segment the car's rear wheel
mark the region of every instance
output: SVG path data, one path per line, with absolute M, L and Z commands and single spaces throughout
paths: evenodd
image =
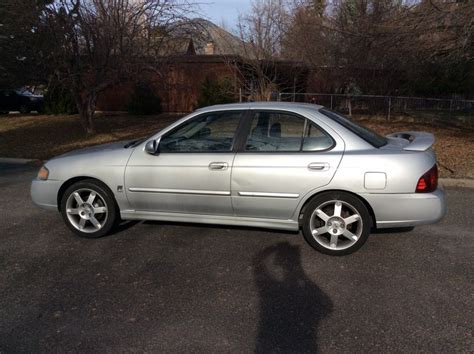
M 371 227 L 371 218 L 368 209 L 361 200 L 351 194 L 342 192 L 328 192 L 318 195 L 310 201 L 304 211 L 302 223 L 303 234 L 308 243 L 317 250 L 323 253 L 331 255 L 344 255 L 349 254 L 359 249 L 366 241 L 369 235 Z
M 119 219 L 119 212 L 114 197 L 107 187 L 101 183 L 95 180 L 85 180 L 74 184 L 66 190 L 61 199 L 61 213 L 66 224 L 73 232 L 82 237 L 91 238 L 98 238 L 108 234 L 114 227 Z

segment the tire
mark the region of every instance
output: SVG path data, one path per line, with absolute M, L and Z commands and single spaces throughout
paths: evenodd
M 79 236 L 87 238 L 100 238 L 110 233 L 120 220 L 119 213 L 119 209 L 112 193 L 106 185 L 96 180 L 88 179 L 76 183 L 67 188 L 61 199 L 60 209 L 63 219 L 70 230 Z
M 314 197 L 309 203 L 305 209 L 303 214 L 302 225 L 303 234 L 307 242 L 315 249 L 325 254 L 336 256 L 340 256 L 350 254 L 358 250 L 367 241 L 372 225 L 372 219 L 367 208 L 361 200 L 353 195 L 343 192 L 324 192 Z
M 23 114 L 27 114 L 31 112 L 30 108 L 26 105 L 21 105 L 19 109 L 20 113 Z

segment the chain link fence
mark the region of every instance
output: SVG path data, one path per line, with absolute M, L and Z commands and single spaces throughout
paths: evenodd
M 447 99 L 394 96 L 365 95 L 330 94 L 312 93 L 297 93 L 293 94 L 279 93 L 276 100 L 282 101 L 305 102 L 318 104 L 350 116 L 355 115 L 382 116 L 389 120 L 401 116 L 403 117 L 410 116 L 416 119 L 447 120 L 474 124 L 474 100 Z
M 269 100 L 291 102 L 302 102 L 318 104 L 347 115 L 366 116 L 373 116 L 382 117 L 388 120 L 395 119 L 402 117 L 408 117 L 418 120 L 439 121 L 465 124 L 474 126 L 474 100 L 428 98 L 395 96 L 369 95 L 330 94 L 318 93 L 282 93 L 274 92 L 269 96 Z M 250 100 L 251 94 L 246 95 L 241 92 L 240 97 L 241 102 Z

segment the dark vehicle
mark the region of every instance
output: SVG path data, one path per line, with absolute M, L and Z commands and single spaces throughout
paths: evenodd
M 0 113 L 5 114 L 11 111 L 19 111 L 22 113 L 29 113 L 32 111 L 42 112 L 44 105 L 44 99 L 42 95 L 35 95 L 30 92 L 26 90 L 0 90 Z

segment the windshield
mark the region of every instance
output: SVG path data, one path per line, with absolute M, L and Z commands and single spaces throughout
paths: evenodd
M 344 116 L 340 114 L 324 108 L 320 109 L 320 113 L 324 114 L 324 115 L 340 124 L 373 146 L 379 148 L 387 144 L 388 140 L 384 137 L 375 132 L 368 128 L 363 126 Z
M 28 96 L 33 96 L 33 93 L 26 89 L 26 88 L 23 88 L 15 90 L 15 92 L 21 95 Z

